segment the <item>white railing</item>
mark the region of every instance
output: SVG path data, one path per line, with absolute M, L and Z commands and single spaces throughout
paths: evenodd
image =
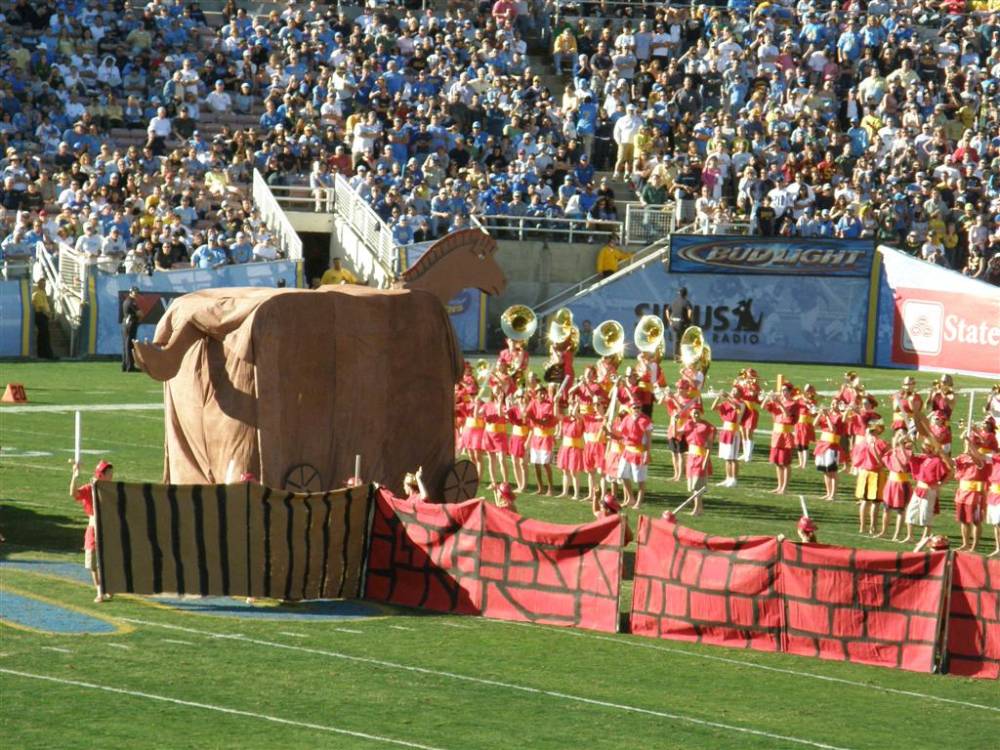
M 268 187 L 280 207 L 286 211 L 297 211 L 317 213 L 332 213 L 334 209 L 335 192 L 333 187 L 313 189 L 306 185 L 284 185 L 280 186 L 270 185 Z
M 626 211 L 625 224 L 625 243 L 645 245 L 676 231 L 677 222 L 676 217 L 676 205 L 672 203 L 643 205 L 637 202 L 628 202 L 625 207 Z
M 398 255 L 391 229 L 374 210 L 354 189 L 342 175 L 337 174 L 335 178 L 334 214 L 351 227 L 362 244 L 366 247 L 387 277 L 391 279 L 399 274 Z
M 255 204 L 261 215 L 262 220 L 272 233 L 282 254 L 290 260 L 301 260 L 303 256 L 301 240 L 269 186 L 256 168 L 253 174 L 252 196 Z
M 552 217 L 506 215 L 479 215 L 475 217 L 478 226 L 498 239 L 514 239 L 522 241 L 528 239 L 536 239 L 566 242 L 580 242 L 596 236 L 602 239 L 614 235 L 621 236 L 622 222 Z
M 81 300 L 85 298 L 87 279 L 92 264 L 88 262 L 87 256 L 76 252 L 72 246 L 63 242 L 59 242 L 59 261 L 58 265 L 59 275 L 61 281 L 60 288 L 77 297 Z

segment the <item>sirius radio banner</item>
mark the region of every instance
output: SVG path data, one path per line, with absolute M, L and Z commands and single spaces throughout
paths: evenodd
M 595 326 L 607 319 L 616 319 L 625 327 L 629 342 L 637 320 L 644 314 L 655 314 L 668 320 L 670 303 L 681 286 L 687 287 L 694 310 L 694 323 L 702 328 L 715 358 L 751 361 L 773 361 L 857 364 L 863 361 L 869 279 L 842 276 L 770 275 L 719 273 L 669 273 L 661 263 L 651 262 L 568 303 L 578 324 Z
M 214 270 L 188 269 L 148 274 L 110 274 L 95 272 L 89 349 L 91 354 L 118 355 L 122 352 L 121 318 L 122 304 L 132 285 L 139 288 L 137 302 L 141 316 L 138 336 L 140 340 L 153 338 L 156 325 L 173 299 L 187 293 L 207 288 L 260 286 L 275 287 L 282 285 L 292 288 L 301 285 L 301 262 L 286 260 L 226 266 Z
M 790 238 L 785 239 L 727 236 L 673 235 L 670 240 L 670 271 L 675 273 L 763 274 L 771 275 L 868 277 L 871 271 L 875 251 L 873 242 L 830 239 Z
M 479 351 L 485 346 L 485 316 L 486 310 L 485 295 L 477 289 L 469 288 L 463 290 L 446 305 L 459 345 L 463 351 Z M 412 266 L 433 242 L 411 244 L 400 249 L 406 251 L 403 259 L 405 268 Z
M 1000 376 L 1000 288 L 967 277 L 886 247 L 880 247 L 882 270 L 880 277 L 876 347 L 876 365 L 890 367 L 912 367 L 994 377 Z

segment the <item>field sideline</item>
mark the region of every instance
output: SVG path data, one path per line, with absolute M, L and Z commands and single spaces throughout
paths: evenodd
M 122 596 L 96 605 L 81 566 L 85 516 L 67 494 L 73 442 L 73 407 L 82 406 L 86 471 L 102 456 L 116 464 L 116 479 L 159 481 L 162 470 L 162 387 L 142 375 L 122 375 L 116 363 L 0 363 L 1 382 L 23 382 L 31 402 L 25 407 L 0 407 L 0 581 L 0 734 L 10 748 L 173 747 L 496 748 L 619 748 L 917 748 L 952 745 L 972 750 L 995 748 L 1000 734 L 1000 689 L 993 683 L 649 639 L 350 604 L 280 606 L 269 601 L 252 608 L 240 600 L 204 602 Z M 797 493 L 806 494 L 823 542 L 897 550 L 891 542 L 857 536 L 855 506 L 843 488 L 838 503 L 821 503 L 822 481 L 816 470 L 793 470 L 789 497 L 768 495 L 774 482 L 762 439 L 736 490 L 710 487 L 704 516 L 681 521 L 713 534 L 792 534 L 799 514 Z M 669 456 L 658 438 L 644 512 L 655 516 L 684 499 L 684 488 L 669 481 Z M 590 519 L 588 504 L 525 494 L 518 502 L 523 514 L 554 522 L 580 523 Z M 770 383 L 779 372 L 800 385 L 811 381 L 821 392 L 838 386 L 843 368 L 773 364 L 755 366 Z M 904 372 L 860 369 L 869 391 L 895 390 Z M 726 385 L 741 365 L 719 361 L 711 366 L 711 383 Z M 54 634 L 15 623 L 10 615 L 24 616 L 26 601 Z M 950 484 L 937 528 L 955 538 Z M 957 377 L 956 388 L 990 388 L 987 380 Z M 961 395 L 955 418 L 967 415 L 967 396 Z M 627 611 L 632 583 L 626 580 L 622 608 Z M 921 391 L 937 376 L 916 375 Z

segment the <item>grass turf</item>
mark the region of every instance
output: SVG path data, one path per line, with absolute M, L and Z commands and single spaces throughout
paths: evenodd
M 389 740 L 440 748 L 565 747 L 709 748 L 834 747 L 857 748 L 929 747 L 947 742 L 967 748 L 993 748 L 1000 733 L 1000 691 L 991 683 L 617 635 L 613 636 L 386 609 L 384 617 L 334 622 L 269 621 L 178 612 L 155 600 L 126 597 L 98 606 L 89 587 L 67 580 L 2 567 L 0 590 L 31 594 L 115 621 L 121 629 L 113 635 L 54 635 L 0 626 L 0 732 L 9 747 L 70 748 L 100 743 L 110 747 L 390 747 Z M 2 558 L 82 562 L 83 513 L 67 495 L 74 417 L 68 412 L 12 412 L 0 406 L 0 528 L 8 541 L 0 547 Z M 823 480 L 813 469 L 793 470 L 789 497 L 767 495 L 774 481 L 760 438 L 754 463 L 741 467 L 741 484 L 735 491 L 711 487 L 703 517 L 681 521 L 718 535 L 792 533 L 799 514 L 797 492 L 806 494 L 824 542 L 896 550 L 892 543 L 857 536 L 855 507 L 845 490 L 835 504 L 819 503 Z M 141 375 L 122 375 L 114 363 L 0 364 L 0 382 L 23 382 L 32 404 L 161 404 L 161 387 Z M 86 470 L 104 456 L 116 464 L 116 479 L 158 481 L 162 470 L 162 413 L 155 409 L 83 412 Z M 669 481 L 669 456 L 658 440 L 645 512 L 655 516 L 682 501 L 685 491 Z M 589 521 L 589 507 L 583 502 L 524 495 L 518 505 L 524 514 L 565 524 Z M 757 368 L 771 383 L 779 371 L 797 383 L 812 382 L 821 390 L 837 387 L 842 370 L 831 367 L 764 365 Z M 898 371 L 862 370 L 868 390 L 895 388 L 902 376 Z M 711 382 L 726 385 L 739 367 L 736 363 L 715 363 Z M 947 501 L 936 527 L 954 537 L 958 534 Z M 43 681 L 11 672 L 41 675 L 129 692 Z M 957 377 L 957 387 L 987 386 L 986 381 Z M 960 395 L 955 415 L 965 417 L 968 402 Z M 921 388 L 934 378 L 923 374 Z

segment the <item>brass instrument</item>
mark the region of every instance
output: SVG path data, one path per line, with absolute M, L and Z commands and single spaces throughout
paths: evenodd
M 546 365 L 543 378 L 548 383 L 561 383 L 566 375 L 560 353 L 567 350 L 575 351 L 579 345 L 580 335 L 579 329 L 573 324 L 573 312 L 567 308 L 559 308 L 548 326 L 548 339 L 550 343 L 550 357 Z
M 637 324 L 633 337 L 635 345 L 640 352 L 654 353 L 662 346 L 664 338 L 664 324 L 660 317 L 653 315 L 644 315 Z
M 711 348 L 705 343 L 702 329 L 697 326 L 690 326 L 684 332 L 681 339 L 680 348 L 682 363 L 687 367 L 707 373 L 711 363 Z
M 625 333 L 624 328 L 618 321 L 612 320 L 603 321 L 593 332 L 593 346 L 596 353 L 601 356 L 615 356 L 620 357 L 624 354 L 625 340 Z
M 538 323 L 537 316 L 529 306 L 519 304 L 508 307 L 501 315 L 501 328 L 506 338 L 516 341 L 528 341 L 536 331 Z
M 481 387 L 488 381 L 491 371 L 491 367 L 486 359 L 478 359 L 474 369 L 474 374 L 476 381 Z

